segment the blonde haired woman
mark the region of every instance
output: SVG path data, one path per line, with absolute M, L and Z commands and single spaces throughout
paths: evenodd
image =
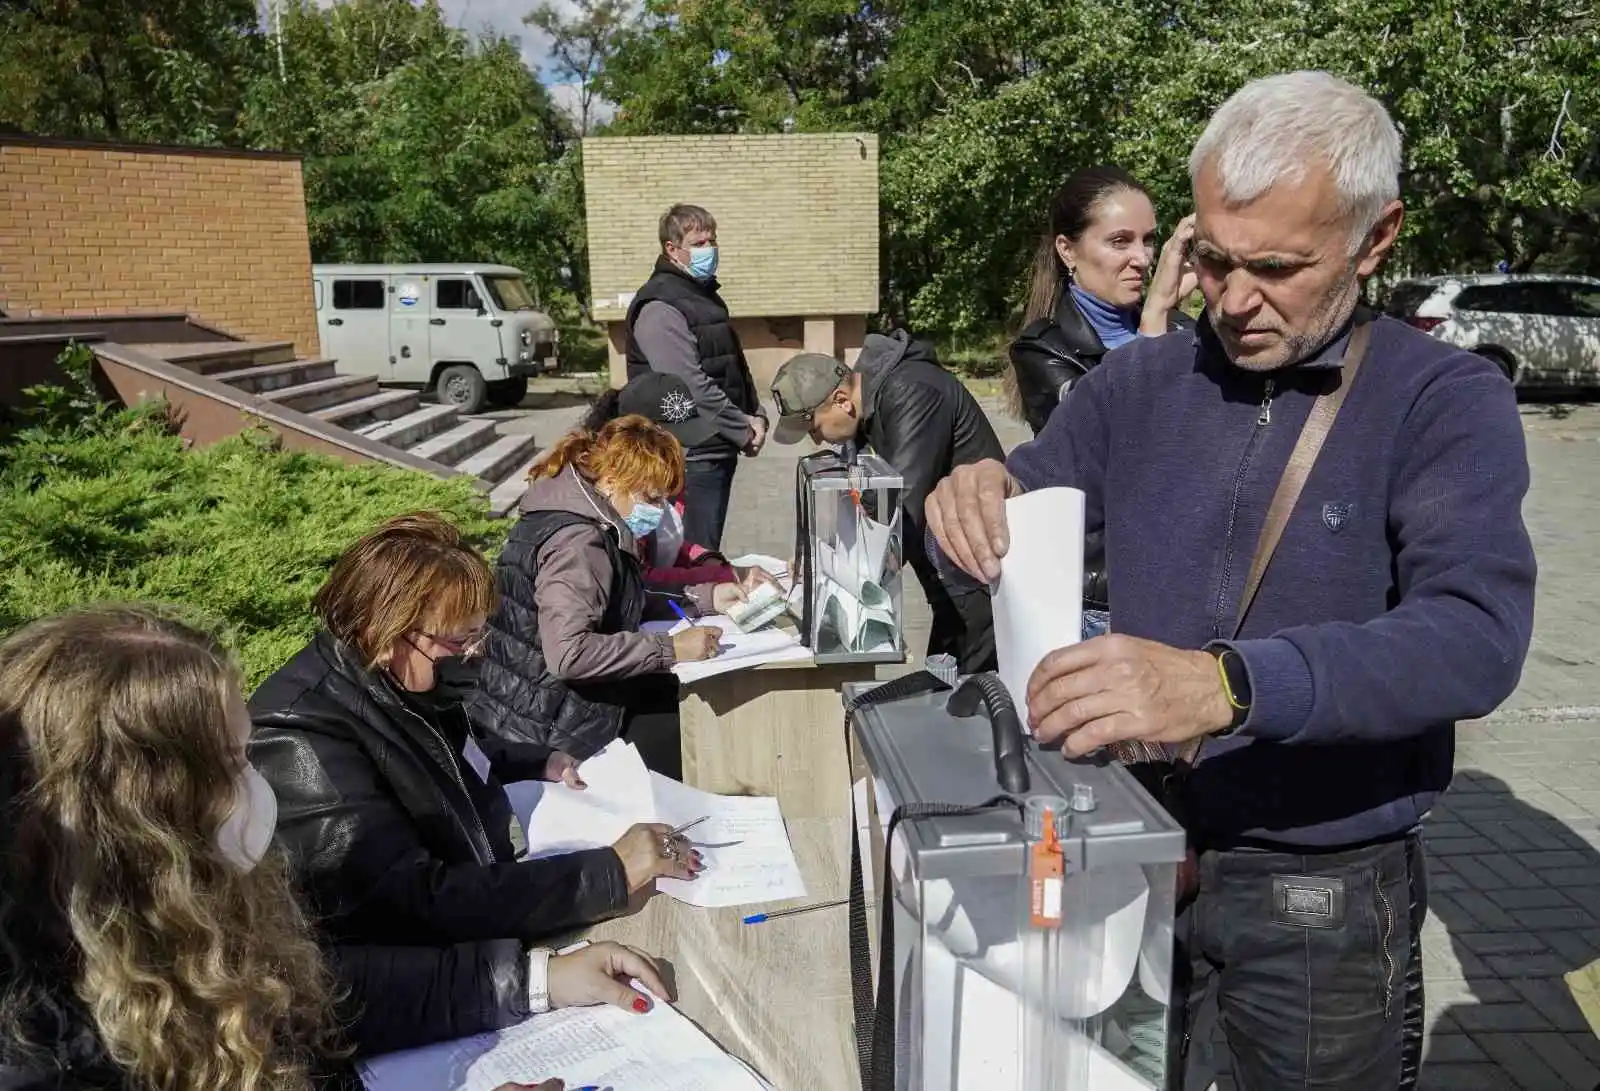
M 131 606 L 77 611 L 26 625 L 0 647 L 0 1087 L 149 1089 L 155 1091 L 306 1089 L 329 1070 L 332 1013 L 328 977 L 289 886 L 282 854 L 269 851 L 276 816 L 272 793 L 244 761 L 249 727 L 237 669 L 214 637 L 168 617 Z

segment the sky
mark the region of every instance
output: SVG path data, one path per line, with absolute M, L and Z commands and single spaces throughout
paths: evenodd
M 538 0 L 440 0 L 441 9 L 450 23 L 467 31 L 477 33 L 487 29 L 518 40 L 524 62 L 545 84 L 557 106 L 575 119 L 578 111 L 578 89 L 575 85 L 557 82 L 548 57 L 549 39 L 543 32 L 522 22 L 522 18 L 537 5 Z M 604 122 L 610 115 L 609 103 L 596 102 L 590 108 L 596 122 Z M 574 7 L 569 0 L 555 0 L 557 10 L 570 14 Z

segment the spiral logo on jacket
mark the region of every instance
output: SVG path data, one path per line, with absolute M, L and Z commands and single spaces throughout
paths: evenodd
M 675 391 L 664 396 L 660 404 L 660 411 L 664 422 L 674 424 L 682 423 L 695 414 L 695 406 L 693 400 L 686 394 Z

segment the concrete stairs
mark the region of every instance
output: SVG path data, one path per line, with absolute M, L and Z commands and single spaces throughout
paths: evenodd
M 436 464 L 443 470 L 453 469 L 479 479 L 488 494 L 492 514 L 498 517 L 511 512 L 524 489 L 526 474 L 540 448 L 533 434 L 501 434 L 495 420 L 462 415 L 456 407 L 423 402 L 419 391 L 380 388 L 375 376 L 339 374 L 334 359 L 296 357 L 291 342 L 208 342 L 139 345 L 140 350 L 275 404 L 278 408 L 303 413 Z

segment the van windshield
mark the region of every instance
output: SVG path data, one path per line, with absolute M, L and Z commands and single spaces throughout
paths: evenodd
M 483 279 L 497 309 L 505 311 L 535 310 L 538 306 L 537 299 L 521 277 L 501 275 L 497 276 L 487 275 Z

